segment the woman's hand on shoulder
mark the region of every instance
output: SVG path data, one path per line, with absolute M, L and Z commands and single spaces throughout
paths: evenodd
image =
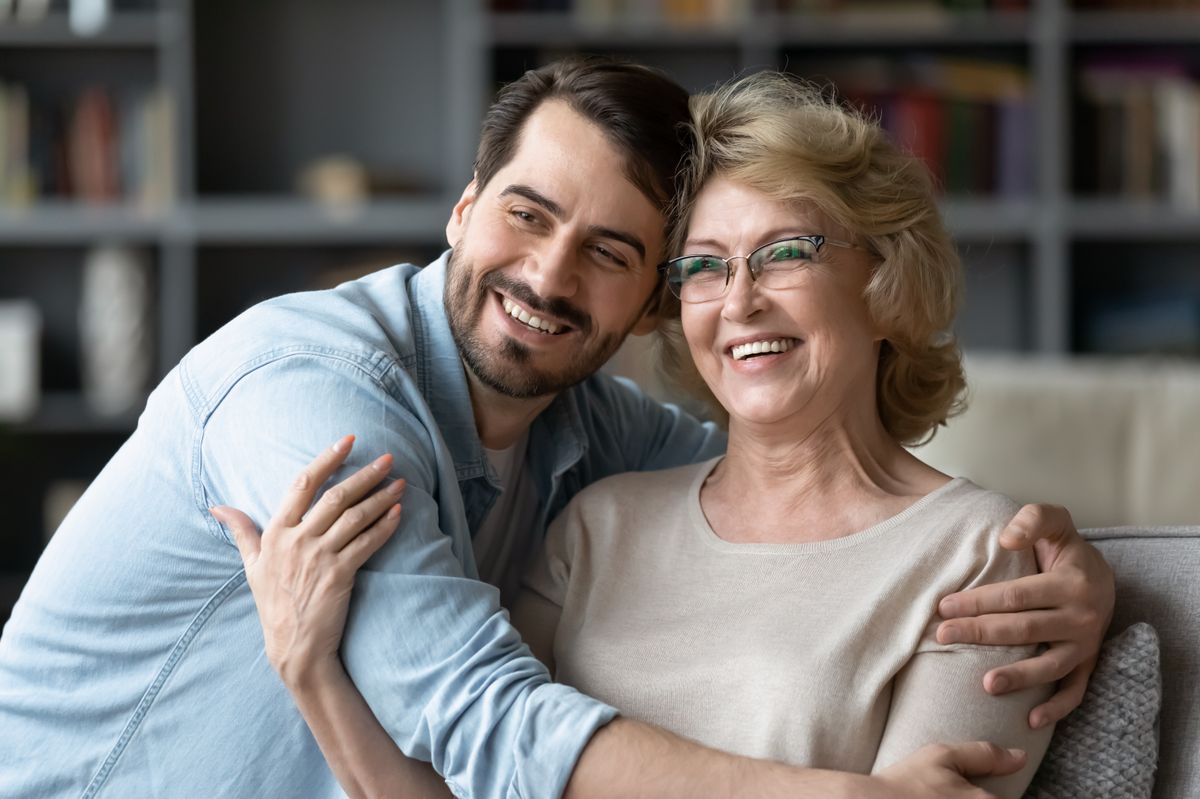
M 1040 574 L 983 586 L 944 597 L 938 611 L 945 620 L 938 629 L 938 642 L 992 645 L 1047 645 L 1039 655 L 990 671 L 984 678 L 984 686 L 990 693 L 1001 694 L 1061 680 L 1056 694 L 1030 712 L 1029 725 L 1037 729 L 1061 719 L 1080 705 L 1111 618 L 1116 597 L 1113 571 L 1098 550 L 1080 536 L 1068 511 L 1059 505 L 1025 505 L 1001 533 L 1000 544 L 1010 550 L 1034 549 Z
M 320 454 L 298 475 L 260 537 L 255 523 L 242 511 L 222 505 L 211 509 L 213 516 L 230 529 L 245 566 L 246 576 L 262 623 L 267 659 L 290 687 L 337 657 L 357 570 L 389 539 L 398 527 L 404 482 L 397 480 L 374 493 L 369 493 L 387 476 L 393 460 L 386 454 L 326 491 L 314 505 L 315 494 L 345 460 L 354 442 L 348 435 Z

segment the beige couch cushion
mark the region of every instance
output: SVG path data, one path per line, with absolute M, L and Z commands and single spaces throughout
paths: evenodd
M 1022 502 L 1047 501 L 1067 506 L 1080 526 L 1108 526 L 1126 524 L 1200 524 L 1200 491 L 1196 490 L 1200 467 L 1200 368 L 1182 363 L 1098 360 L 1034 359 L 1011 356 L 973 357 L 968 359 L 969 409 L 940 430 L 931 443 L 915 450 L 919 457 L 951 475 L 968 477 L 983 486 L 1003 492 Z

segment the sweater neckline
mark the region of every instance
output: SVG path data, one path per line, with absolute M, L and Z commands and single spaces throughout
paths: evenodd
M 688 516 L 692 527 L 706 544 L 719 550 L 733 553 L 762 555 L 777 554 L 795 555 L 833 551 L 864 545 L 886 534 L 925 511 L 931 504 L 971 483 L 968 479 L 963 477 L 954 478 L 918 499 L 902 511 L 867 528 L 836 538 L 818 541 L 789 543 L 738 543 L 727 541 L 716 534 L 703 512 L 700 500 L 700 492 L 704 483 L 725 456 L 721 455 L 699 465 L 687 493 Z

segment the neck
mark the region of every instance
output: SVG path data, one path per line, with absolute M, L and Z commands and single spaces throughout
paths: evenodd
M 470 369 L 464 364 L 477 431 L 484 447 L 495 450 L 505 449 L 515 444 L 528 429 L 534 420 L 555 398 L 555 394 L 527 399 L 516 399 L 500 393 L 479 381 Z
M 872 404 L 855 408 L 839 408 L 822 416 L 813 415 L 811 407 L 788 419 L 769 424 L 758 424 L 736 419 L 731 420 L 728 454 L 706 483 L 700 496 L 704 511 L 718 534 L 730 540 L 786 543 L 835 538 L 865 529 L 899 511 L 917 497 L 937 486 L 937 473 L 919 462 L 888 435 Z M 757 508 L 752 523 L 745 517 L 745 507 Z
M 767 426 L 731 419 L 728 452 L 725 460 L 731 481 L 739 490 L 761 494 L 769 492 L 777 497 L 813 498 L 835 494 L 852 487 L 892 489 L 898 481 L 896 466 L 903 449 L 889 436 L 872 408 L 870 412 L 831 413 L 823 418 L 789 419 Z

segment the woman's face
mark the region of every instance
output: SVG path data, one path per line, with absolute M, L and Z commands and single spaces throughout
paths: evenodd
M 693 359 L 712 392 L 730 414 L 732 420 L 763 424 L 803 419 L 808 429 L 856 409 L 874 413 L 876 365 L 879 339 L 862 295 L 870 275 L 871 254 L 826 243 L 789 288 L 765 288 L 752 282 L 744 257 L 733 261 L 734 274 L 724 296 L 704 303 L 682 303 L 682 325 Z M 763 245 L 798 235 L 814 234 L 854 242 L 853 232 L 838 228 L 812 206 L 781 203 L 753 188 L 716 176 L 700 191 L 693 210 L 682 254 L 706 254 L 724 257 L 745 256 Z M 749 354 L 745 345 L 760 342 L 784 351 Z

